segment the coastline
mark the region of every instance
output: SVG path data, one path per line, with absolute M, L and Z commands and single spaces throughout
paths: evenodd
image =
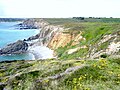
M 40 29 L 25 29 L 23 30 L 17 29 L 15 25 L 19 24 L 21 22 L 2 22 L 0 26 L 0 33 L 1 31 L 0 37 L 1 41 L 0 42 L 0 50 L 7 47 L 7 45 L 15 43 L 19 40 L 23 41 L 23 40 L 35 35 L 39 33 L 40 33 Z M 0 55 L 0 61 L 5 61 L 10 60 L 8 61 L 17 60 L 35 60 L 35 56 L 31 53 L 25 52 L 26 53 L 20 53 L 19 55 L 17 54 L 6 54 Z M 37 40 L 34 40 L 35 43 Z M 23 51 L 21 49 L 21 51 L 19 50 L 21 52 Z
M 28 45 L 28 49 L 25 51 L 30 55 L 27 55 L 31 57 L 30 58 L 25 60 L 32 60 L 45 59 L 54 58 L 53 54 L 53 50 L 52 50 L 45 46 L 41 46 L 42 44 L 41 45 L 37 43 L 40 37 L 36 39 L 36 36 L 34 36 L 40 33 L 42 36 L 41 38 L 46 36 L 46 34 L 48 34 L 49 29 L 52 30 L 55 28 L 55 30 L 57 30 L 56 27 L 50 26 L 49 26 L 47 22 L 43 21 L 43 19 L 39 19 L 41 20 L 39 22 L 33 19 L 32 21 L 30 20 L 27 21 L 27 20 L 21 23 L 23 26 L 19 28 L 23 28 L 22 30 L 19 29 L 18 27 L 16 30 L 16 26 L 17 28 L 19 25 L 18 23 L 18 26 L 16 24 L 15 30 L 15 31 L 18 30 L 23 31 L 28 31 L 31 27 L 33 31 L 34 30 L 36 30 L 31 33 L 35 32 L 34 33 L 34 35 L 28 37 L 27 39 L 25 38 L 19 39 L 27 43 Z M 46 30 L 42 31 L 41 31 L 44 26 L 46 26 L 47 24 L 48 26 L 44 28 Z M 24 26 L 28 27 L 28 29 L 24 29 L 24 27 Z M 37 27 L 37 29 L 33 29 L 32 27 Z M 10 29 L 14 28 L 14 26 L 11 28 Z M 50 38 L 49 36 L 47 39 L 49 40 L 48 38 Z M 13 31 L 12 29 L 11 31 Z M 43 42 L 42 40 L 41 42 Z

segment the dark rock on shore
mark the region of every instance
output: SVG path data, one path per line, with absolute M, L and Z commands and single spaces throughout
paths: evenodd
M 38 18 L 30 18 L 32 19 L 27 19 L 25 20 L 21 23 L 17 25 L 16 25 L 18 29 L 37 29 L 42 28 L 47 25 L 49 24 L 49 23 L 42 19 Z
M 29 37 L 28 39 L 24 39 L 24 41 L 29 41 L 37 39 L 40 37 L 40 34 L 37 34 L 37 35 Z
M 20 30 L 25 29 L 38 29 L 36 26 L 27 24 L 21 23 L 17 25 L 18 29 L 22 29 Z
M 4 48 L 3 47 L 0 51 L 0 55 L 14 54 L 26 53 L 24 52 L 26 52 L 28 48 L 28 44 L 25 42 L 21 40 L 18 40 L 17 42 L 9 44 Z

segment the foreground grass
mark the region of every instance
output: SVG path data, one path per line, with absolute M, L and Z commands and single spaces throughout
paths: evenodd
M 1 62 L 0 65 L 0 90 L 4 89 L 2 88 L 9 90 L 119 90 L 120 86 L 120 59 L 100 59 L 98 60 L 67 60 L 63 61 L 59 60 L 48 60 L 40 61 L 42 60 L 32 61 L 21 61 L 5 62 Z

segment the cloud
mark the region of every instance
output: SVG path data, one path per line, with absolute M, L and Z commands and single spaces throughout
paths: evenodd
M 3 8 L 5 16 L 8 17 L 65 17 L 82 16 L 88 17 L 90 16 L 94 16 L 99 17 L 97 16 L 110 17 L 119 17 L 120 13 L 120 7 L 119 5 L 120 1 L 118 0 L 0 0 L 0 2 L 2 5 L 4 9 Z M 2 11 L 1 9 L 0 11 Z

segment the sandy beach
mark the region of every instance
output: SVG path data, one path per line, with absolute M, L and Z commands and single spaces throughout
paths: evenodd
M 28 50 L 28 51 L 34 55 L 35 60 L 42 59 L 46 59 L 53 58 L 53 50 L 49 49 L 48 47 L 42 46 L 30 46 Z

